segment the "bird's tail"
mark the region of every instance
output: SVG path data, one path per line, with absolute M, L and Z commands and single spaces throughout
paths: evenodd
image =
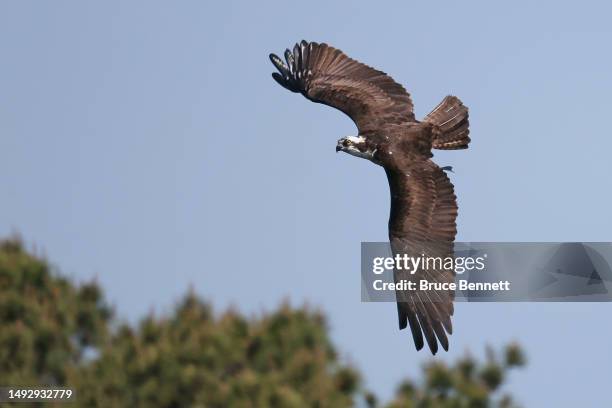
M 469 133 L 468 110 L 456 96 L 448 96 L 438 105 L 424 118 L 424 122 L 431 123 L 434 127 L 432 146 L 433 148 L 447 150 L 467 148 L 470 141 Z

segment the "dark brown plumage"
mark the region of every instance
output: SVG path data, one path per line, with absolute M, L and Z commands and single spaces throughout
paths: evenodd
M 325 44 L 303 41 L 285 52 L 285 62 L 272 53 L 269 57 L 280 73 L 271 74 L 279 84 L 291 91 L 300 93 L 312 101 L 335 107 L 349 116 L 358 126 L 358 136 L 339 140 L 336 149 L 370 160 L 384 168 L 388 178 L 391 196 L 391 207 L 389 223 L 389 238 L 394 254 L 422 255 L 445 258 L 453 255 L 453 244 L 456 232 L 457 205 L 453 187 L 445 172 L 432 161 L 431 149 L 464 149 L 469 145 L 468 110 L 457 97 L 447 96 L 422 122 L 415 119 L 412 101 L 407 91 L 386 74 L 354 60 L 338 50 Z M 400 329 L 410 326 L 417 350 L 421 349 L 426 340 L 432 353 L 437 353 L 439 343 L 448 351 L 447 333 L 451 335 L 454 293 L 450 291 L 407 291 L 396 293 Z M 433 282 L 454 282 L 454 272 L 446 270 L 421 270 L 412 275 L 395 270 L 395 279 L 417 280 L 423 278 Z

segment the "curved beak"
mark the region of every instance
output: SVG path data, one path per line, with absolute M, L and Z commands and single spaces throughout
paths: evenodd
M 344 147 L 345 138 L 342 138 L 337 141 L 336 149 L 335 147 L 336 152 L 343 151 Z

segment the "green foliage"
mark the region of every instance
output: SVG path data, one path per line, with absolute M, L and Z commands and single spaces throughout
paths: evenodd
M 232 309 L 217 314 L 193 293 L 188 293 L 171 313 L 161 316 L 148 315 L 135 325 L 119 324 L 105 302 L 100 288 L 94 283 L 76 285 L 54 273 L 45 260 L 27 253 L 18 240 L 0 241 L 0 384 L 24 386 L 47 385 L 67 386 L 76 390 L 76 402 L 70 406 L 105 407 L 307 407 L 379 406 L 376 394 L 363 390 L 358 372 L 340 359 L 329 338 L 326 321 L 322 313 L 306 308 L 293 308 L 286 303 L 271 313 L 247 317 Z M 505 350 L 501 361 L 491 352 L 485 364 L 467 356 L 452 366 L 434 361 L 426 365 L 422 382 L 404 381 L 389 407 L 512 407 L 510 397 L 497 396 L 509 369 L 524 365 L 525 358 L 520 348 L 513 344 Z
M 103 302 L 101 292 L 97 285 L 93 283 L 76 287 L 67 280 L 53 275 L 48 264 L 43 260 L 26 253 L 18 240 L 0 241 L 0 361 L 0 384 L 11 385 L 61 384 L 66 382 L 69 367 L 80 363 L 87 348 L 102 344 L 108 333 L 107 324 L 112 314 L 110 309 Z
M 509 370 L 522 366 L 527 362 L 523 352 L 517 344 L 512 343 L 503 350 L 503 359 L 499 358 L 493 350 L 487 349 L 487 358 L 485 362 L 480 362 L 468 355 L 451 365 L 435 361 L 426 364 L 424 368 L 424 381 L 418 385 L 408 381 L 401 384 L 397 391 L 395 399 L 387 407 L 392 408 L 408 407 L 431 408 L 483 408 L 492 407 L 509 408 L 515 406 L 511 396 L 506 394 L 501 394 L 501 388 Z
M 295 310 L 285 305 L 272 314 L 248 320 L 234 311 L 229 311 L 215 318 L 209 305 L 201 302 L 192 294 L 188 294 L 170 317 L 156 319 L 150 316 L 144 319 L 136 330 L 122 326 L 115 337 L 101 350 L 100 357 L 82 369 L 72 378 L 71 383 L 81 390 L 79 400 L 88 406 L 119 406 L 128 401 L 130 406 L 170 406 L 243 407 L 273 406 L 286 407 L 329 406 L 349 406 L 359 386 L 358 375 L 353 369 L 337 361 L 336 354 L 328 338 L 324 320 L 321 314 L 304 309 Z

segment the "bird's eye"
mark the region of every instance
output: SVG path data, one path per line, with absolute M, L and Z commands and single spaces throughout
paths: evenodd
M 350 141 L 347 139 L 345 139 L 342 144 L 342 145 L 346 147 L 350 145 Z

